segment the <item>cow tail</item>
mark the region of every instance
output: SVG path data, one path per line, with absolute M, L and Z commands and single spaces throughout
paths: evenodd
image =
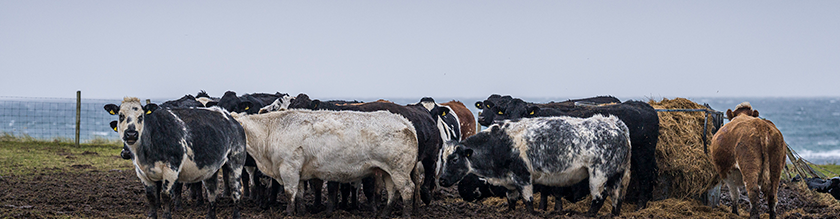
M 771 143 L 766 130 L 757 130 L 757 132 L 753 132 L 750 137 L 752 138 L 753 142 L 760 144 L 758 148 L 761 148 L 761 158 L 760 162 L 761 167 L 759 171 L 759 180 L 758 184 L 762 187 L 769 185 L 770 180 L 769 173 L 770 173 L 769 169 L 770 159 L 769 154 Z M 764 133 L 762 134 L 758 133 Z

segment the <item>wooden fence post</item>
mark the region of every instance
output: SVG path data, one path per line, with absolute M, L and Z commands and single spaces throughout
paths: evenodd
M 77 99 L 76 104 L 76 117 L 75 136 L 75 146 L 77 147 L 81 146 L 79 145 L 80 139 L 80 118 L 81 112 L 80 114 L 81 108 L 81 91 L 77 91 L 76 95 Z

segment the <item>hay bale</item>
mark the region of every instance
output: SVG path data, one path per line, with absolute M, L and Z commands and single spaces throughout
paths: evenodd
M 718 182 L 717 173 L 708 155 L 704 153 L 703 136 L 703 129 L 706 118 L 705 112 L 658 112 L 660 123 L 660 133 L 656 151 L 657 165 L 659 169 L 660 179 L 654 193 L 659 194 L 660 198 L 675 198 L 680 199 L 699 196 L 707 191 Z M 647 103 L 657 109 L 707 109 L 706 107 L 684 98 L 678 98 L 671 100 L 666 98 L 658 102 L 651 100 Z M 709 143 L 713 135 L 713 127 L 710 119 L 706 134 Z

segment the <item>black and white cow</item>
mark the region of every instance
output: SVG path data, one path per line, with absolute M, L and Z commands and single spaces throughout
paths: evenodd
M 291 200 L 285 211 L 291 215 L 296 211 L 302 213 L 301 203 L 302 189 L 301 183 L 305 180 L 314 179 L 346 183 L 357 181 L 380 173 L 388 193 L 388 204 L 381 216 L 389 216 L 397 189 L 404 201 L 404 216 L 408 216 L 416 204 L 413 200 L 419 185 L 412 173 L 415 168 L 417 153 L 417 138 L 413 125 L 405 117 L 384 111 L 372 112 L 288 110 L 255 115 L 233 115 L 244 127 L 248 141 L 247 150 L 255 159 L 258 167 L 267 175 L 283 183 L 286 193 Z M 330 199 L 330 208 L 335 205 L 335 200 Z
M 483 101 L 476 102 L 476 108 L 480 110 L 478 120 L 479 124 L 486 126 L 490 125 L 495 121 L 501 121 L 497 115 L 500 109 L 504 109 L 513 103 L 524 102 L 520 99 L 512 97 L 508 95 L 502 96 L 498 94 L 493 94 Z M 541 193 L 542 197 L 539 205 L 539 209 L 546 210 L 547 206 L 548 195 L 554 195 L 556 200 L 563 198 L 573 203 L 584 199 L 588 193 L 588 182 L 582 181 L 574 185 L 567 187 L 558 187 L 556 188 L 541 186 L 534 187 Z M 498 192 L 503 189 L 485 183 L 475 175 L 468 175 L 458 185 L 459 195 L 466 201 L 480 200 L 487 197 L 503 195 Z M 590 105 L 616 103 L 620 103 L 620 100 L 611 96 L 598 96 L 578 99 L 570 99 L 562 102 L 536 103 L 526 103 L 531 106 L 552 107 L 573 107 L 579 104 Z M 555 201 L 555 209 L 559 211 L 562 207 L 562 201 Z M 514 111 L 507 114 L 516 114 Z
M 498 105 L 491 108 L 492 113 L 486 113 L 484 119 L 496 122 L 502 122 L 508 119 L 560 116 L 568 116 L 584 118 L 599 114 L 604 115 L 614 115 L 623 121 L 630 130 L 631 141 L 633 145 L 631 162 L 632 166 L 630 185 L 634 189 L 628 192 L 626 199 L 637 204 L 637 209 L 643 209 L 651 198 L 656 178 L 658 174 L 655 153 L 659 135 L 659 117 L 654 108 L 645 102 L 631 100 L 618 104 L 599 106 L 564 106 L 544 107 L 527 103 L 517 98 L 504 105 Z
M 138 177 L 145 186 L 148 208 L 147 217 L 157 217 L 157 209 L 162 201 L 165 219 L 171 217 L 171 207 L 170 199 L 176 195 L 173 191 L 175 182 L 191 183 L 203 182 L 209 199 L 208 218 L 215 218 L 216 192 L 218 181 L 217 174 L 221 170 L 230 189 L 234 203 L 234 218 L 240 217 L 239 209 L 240 189 L 239 179 L 245 159 L 245 133 L 239 123 L 232 119 L 228 113 L 218 108 L 160 108 L 155 104 L 141 105 L 140 100 L 132 97 L 126 97 L 120 106 L 109 104 L 104 107 L 108 112 L 118 112 L 119 118 L 117 128 L 122 140 L 134 156 L 133 162 Z
M 625 124 L 615 116 L 596 115 L 589 118 L 559 117 L 529 118 L 516 121 L 508 121 L 495 125 L 455 145 L 449 143 L 445 146 L 443 154 L 445 158 L 440 182 L 442 186 L 450 186 L 456 183 L 469 173 L 474 173 L 493 185 L 504 186 L 509 190 L 507 194 L 510 211 L 514 210 L 517 199 L 522 195 L 525 205 L 529 212 L 533 213 L 533 184 L 551 186 L 568 186 L 589 178 L 590 192 L 593 198 L 588 214 L 593 217 L 602 206 L 606 196 L 610 196 L 613 204 L 612 215 L 619 215 L 622 201 L 630 176 L 630 153 L 631 149 L 629 133 Z

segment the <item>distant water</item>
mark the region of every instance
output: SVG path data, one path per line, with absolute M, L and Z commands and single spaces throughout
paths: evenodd
M 773 121 L 780 130 L 789 146 L 809 161 L 820 164 L 829 163 L 840 163 L 840 97 L 798 98 L 687 98 L 700 104 L 708 103 L 713 109 L 724 112 L 747 100 L 760 113 L 760 117 Z M 13 133 L 17 135 L 26 134 L 39 139 L 52 139 L 57 137 L 71 139 L 75 136 L 75 99 L 38 99 L 0 98 L 0 132 Z M 109 128 L 109 122 L 117 119 L 103 110 L 102 106 L 107 103 L 119 104 L 120 100 L 96 100 L 82 99 L 81 139 L 84 141 L 96 138 L 118 139 L 118 135 Z M 447 102 L 451 100 L 458 100 L 464 103 L 476 117 L 477 111 L 473 105 L 477 101 L 485 99 L 487 97 L 461 98 L 452 98 L 436 97 L 436 102 Z M 570 97 L 553 97 L 551 98 L 522 98 L 530 102 L 564 101 Z M 392 98 L 388 100 L 401 104 L 416 103 L 421 98 Z M 646 101 L 650 98 L 636 98 L 618 97 L 623 101 L 632 99 Z M 377 99 L 355 99 L 367 102 Z M 334 98 L 332 99 L 351 100 L 354 98 Z M 162 103 L 160 99 L 151 102 Z M 321 100 L 331 100 L 329 97 Z

